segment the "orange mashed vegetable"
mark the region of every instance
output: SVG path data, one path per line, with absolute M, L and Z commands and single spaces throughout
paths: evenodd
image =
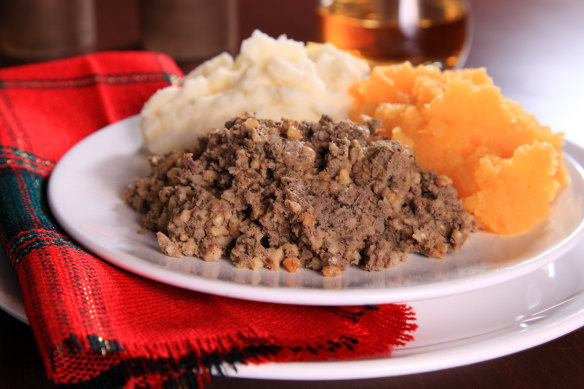
M 382 130 L 389 136 L 412 147 L 420 165 L 450 177 L 466 209 L 473 213 L 483 229 L 502 235 L 514 235 L 528 230 L 551 212 L 550 204 L 559 189 L 568 179 L 563 163 L 561 147 L 563 134 L 551 132 L 550 128 L 540 124 L 533 115 L 525 111 L 519 104 L 504 97 L 484 69 L 467 69 L 441 72 L 436 66 L 413 66 L 408 62 L 397 65 L 374 67 L 370 75 L 354 86 L 351 93 L 354 98 L 353 120 L 360 120 L 363 115 L 383 120 Z

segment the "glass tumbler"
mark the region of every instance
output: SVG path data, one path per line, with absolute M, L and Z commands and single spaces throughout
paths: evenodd
M 468 2 L 464 0 L 321 0 L 316 9 L 317 16 L 316 40 L 320 42 L 329 42 L 341 49 L 347 50 L 358 56 L 368 60 L 371 65 L 395 63 L 409 61 L 413 64 L 438 64 L 444 69 L 459 68 L 463 66 L 469 50 L 471 37 L 470 10 Z

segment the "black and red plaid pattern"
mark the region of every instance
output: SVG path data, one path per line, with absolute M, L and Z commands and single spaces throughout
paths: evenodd
M 209 368 L 224 363 L 339 359 L 377 355 L 390 352 L 392 347 L 409 342 L 416 327 L 413 311 L 405 305 L 385 305 L 373 307 L 308 307 L 259 303 L 225 298 L 192 292 L 157 283 L 119 269 L 97 258 L 70 239 L 55 222 L 47 205 L 45 187 L 53 167 L 62 155 L 77 142 L 103 126 L 137 113 L 151 94 L 182 76 L 179 70 L 168 57 L 156 53 L 119 52 L 88 55 L 65 60 L 0 70 L 0 233 L 4 247 L 20 281 L 28 317 L 37 339 L 49 379 L 56 384 L 74 387 L 171 386 L 178 382 L 196 387 L 209 380 Z

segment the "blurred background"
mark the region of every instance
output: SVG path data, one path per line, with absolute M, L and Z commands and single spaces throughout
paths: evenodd
M 465 67 L 485 67 L 506 96 L 521 103 L 544 123 L 551 126 L 554 130 L 567 132 L 569 138 L 584 144 L 576 118 L 581 117 L 582 105 L 581 92 L 584 88 L 584 76 L 581 69 L 584 62 L 584 26 L 581 19 L 584 14 L 584 0 L 469 0 L 472 37 Z M 193 44 L 211 43 L 218 39 L 227 40 L 228 50 L 233 54 L 237 53 L 240 42 L 257 29 L 275 37 L 281 34 L 300 41 L 310 41 L 315 39 L 317 17 L 315 10 L 320 2 L 315 0 L 274 0 L 270 1 L 254 0 L 194 1 L 229 8 L 229 12 L 218 10 L 224 16 L 199 20 L 191 31 Z M 82 26 L 69 26 L 77 35 L 84 34 L 89 43 L 77 42 L 83 51 L 127 50 L 148 49 L 148 36 L 143 24 L 148 23 L 150 29 L 155 28 L 156 18 L 181 18 L 180 13 L 164 14 L 166 8 L 171 4 L 183 6 L 190 0 L 70 0 L 59 4 L 63 7 L 71 9 L 71 4 L 78 4 L 74 11 L 86 20 Z M 54 4 L 52 0 L 0 0 L 0 42 L 6 41 L 6 29 L 20 26 L 20 34 L 25 37 L 32 29 L 20 20 L 8 19 L 7 8 L 20 4 L 30 14 L 35 4 Z M 209 47 L 201 58 L 187 60 L 174 58 L 185 73 L 205 59 L 218 53 Z M 0 57 L 0 67 L 8 66 L 40 60 L 33 58 L 12 58 L 3 52 Z M 93 7 L 90 15 L 84 8 Z M 48 19 L 45 10 L 42 20 Z M 87 31 L 88 24 L 94 31 Z M 222 42 L 214 42 L 216 47 Z M 156 48 L 156 42 L 150 44 Z

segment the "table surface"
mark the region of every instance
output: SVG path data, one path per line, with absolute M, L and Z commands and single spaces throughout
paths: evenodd
M 473 23 L 473 41 L 466 67 L 485 67 L 506 96 L 521 103 L 555 131 L 565 132 L 568 139 L 584 146 L 584 132 L 582 128 L 582 91 L 584 87 L 584 24 L 581 19 L 584 14 L 584 0 L 471 0 Z M 515 354 L 476 364 L 434 372 L 403 376 L 362 380 L 324 382 L 272 381 L 229 378 L 217 378 L 210 388 L 268 388 L 276 385 L 281 388 L 370 388 L 499 387 L 535 388 L 542 387 L 579 387 L 583 381 L 581 369 L 584 364 L 584 327 L 550 342 Z M 41 388 L 49 387 L 35 341 L 27 325 L 0 310 L 0 387 Z M 314 0 L 290 1 L 239 0 L 239 37 L 247 37 L 255 27 L 273 36 L 285 33 L 290 37 L 303 41 L 312 39 Z M 100 0 L 97 4 L 98 41 L 96 50 L 140 49 L 140 34 L 137 12 L 139 0 Z M 179 64 L 186 72 L 193 67 L 193 63 Z M 5 59 L 0 59 L 0 67 L 13 64 Z

